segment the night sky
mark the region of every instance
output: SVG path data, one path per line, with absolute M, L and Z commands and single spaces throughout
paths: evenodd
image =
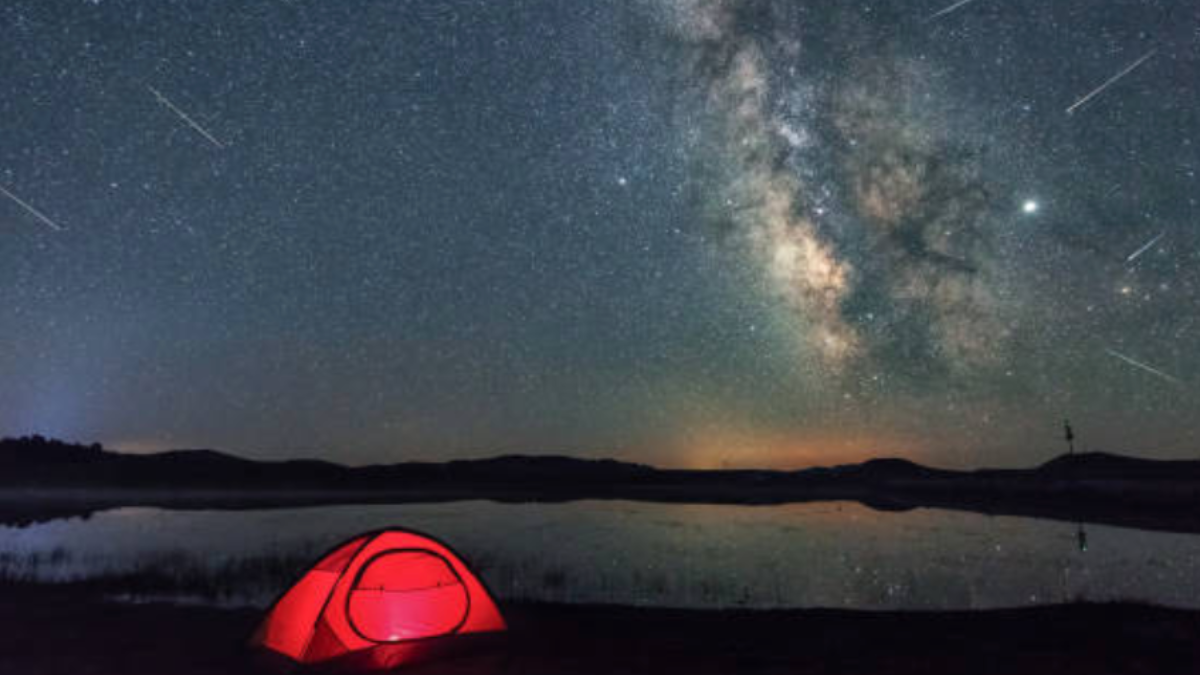
M 317 456 L 353 463 L 474 457 L 513 452 L 608 456 L 668 466 L 813 466 L 894 454 L 941 466 L 1028 465 L 1062 452 L 1061 421 L 1070 416 L 1081 446 L 1153 457 L 1196 457 L 1200 442 L 1200 5 L 1182 0 L 942 0 L 579 0 L 262 1 L 5 0 L 0 18 L 0 434 L 40 433 L 132 450 L 212 446 L 259 458 Z

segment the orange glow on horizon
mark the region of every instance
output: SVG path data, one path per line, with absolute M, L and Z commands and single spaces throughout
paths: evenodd
M 672 468 L 695 469 L 762 469 L 791 470 L 856 463 L 879 457 L 902 457 L 919 461 L 922 447 L 910 439 L 869 432 L 830 431 L 810 432 L 715 429 L 698 429 L 682 435 L 671 444 L 668 463 Z

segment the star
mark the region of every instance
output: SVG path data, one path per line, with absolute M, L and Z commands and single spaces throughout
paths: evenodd
M 1186 452 L 1178 440 L 1200 435 L 1192 398 L 1154 398 L 1157 381 L 1090 346 L 1110 346 L 1190 383 L 1199 377 L 1200 251 L 1195 64 L 1167 2 L 1126 3 L 1085 17 L 1066 3 L 1042 3 L 1035 17 L 1001 2 L 837 3 L 814 0 L 661 0 L 592 4 L 575 16 L 535 2 L 517 17 L 500 3 L 475 3 L 468 22 L 438 3 L 386 3 L 366 14 L 340 3 L 269 3 L 251 14 L 215 5 L 193 15 L 154 11 L 154 0 L 77 0 L 61 12 L 35 11 L 39 0 L 6 0 L 0 10 L 13 26 L 1 42 L 0 265 L 0 430 L 110 442 L 172 436 L 276 459 L 309 451 L 352 462 L 458 458 L 459 454 L 628 448 L 625 458 L 673 467 L 723 461 L 691 443 L 711 422 L 751 436 L 825 440 L 739 457 L 741 466 L 834 464 L 865 459 L 840 438 L 868 438 L 878 454 L 916 453 L 931 464 L 1025 466 L 1046 460 L 1041 416 L 1071 412 L 1114 446 L 1148 455 Z M 970 414 L 942 415 L 946 401 L 967 397 Z M 1113 24 L 1147 31 L 1103 38 Z

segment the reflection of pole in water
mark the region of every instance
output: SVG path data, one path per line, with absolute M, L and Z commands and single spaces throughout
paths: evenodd
M 1085 593 L 1082 586 L 1074 589 L 1084 578 L 1073 579 L 1075 571 L 1087 577 L 1087 564 L 1082 557 L 1074 555 L 1065 555 L 1062 559 L 1062 602 L 1071 603 L 1082 601 Z M 1086 553 L 1088 549 L 1088 543 L 1087 532 L 1083 521 L 1076 521 L 1076 542 L 1079 553 Z

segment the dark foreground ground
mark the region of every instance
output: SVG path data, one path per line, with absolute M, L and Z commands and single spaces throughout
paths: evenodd
M 513 604 L 503 608 L 511 626 L 505 648 L 407 671 L 424 675 L 482 673 L 563 675 L 613 673 L 868 673 L 874 675 L 905 673 L 1200 673 L 1200 613 L 1124 604 L 1109 604 L 959 613 L 818 611 L 726 612 Z M 259 619 L 259 611 L 105 602 L 68 586 L 0 585 L 0 673 L 87 675 L 127 674 L 226 675 L 281 672 L 278 665 L 263 661 L 242 646 Z

